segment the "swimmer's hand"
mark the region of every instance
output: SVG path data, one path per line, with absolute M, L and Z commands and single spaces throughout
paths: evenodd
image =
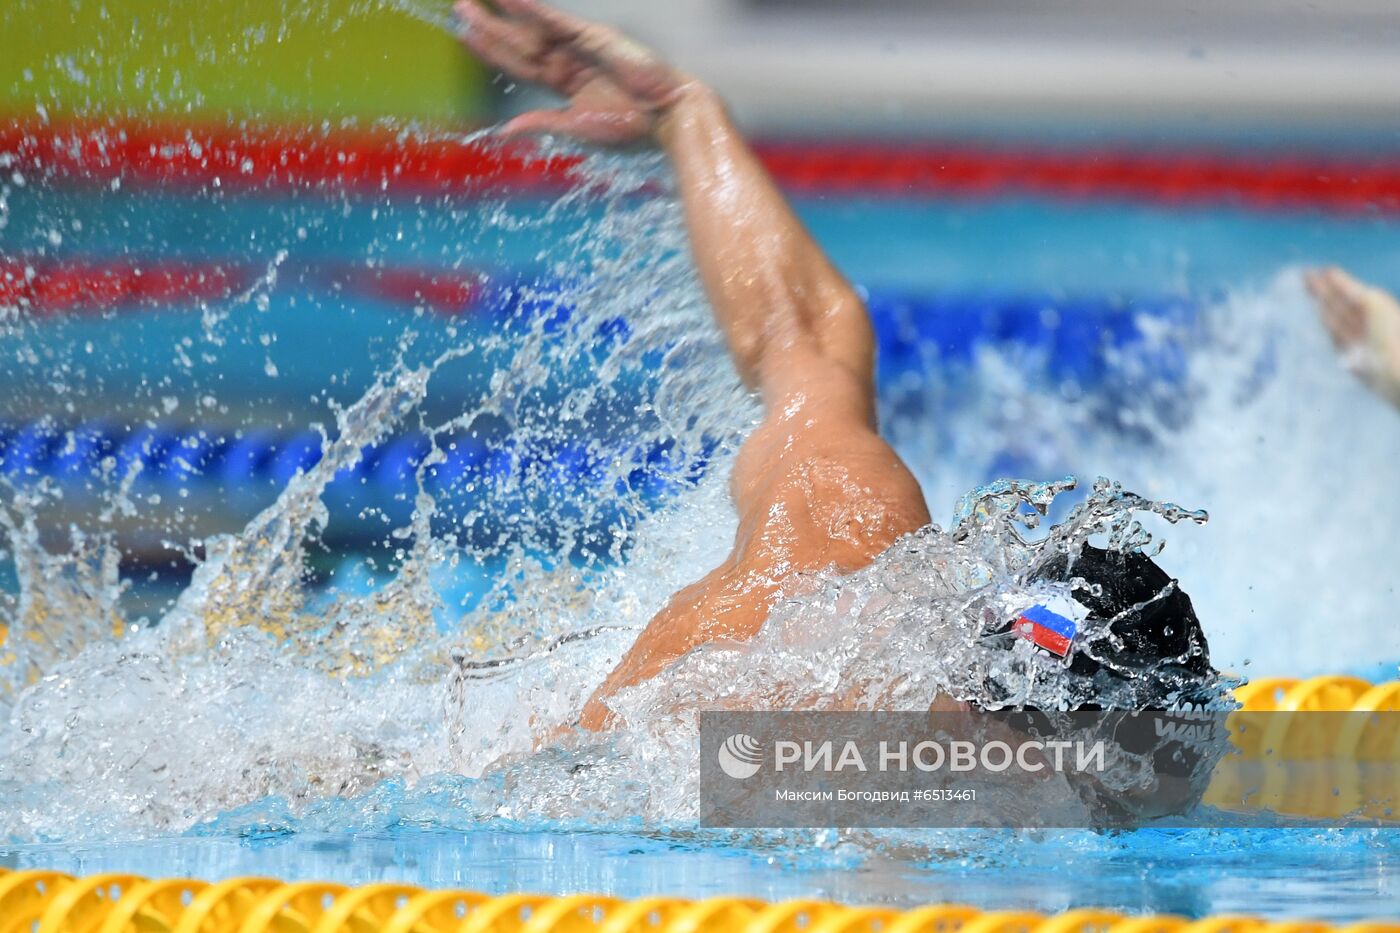
M 1394 405 L 1400 408 L 1400 303 L 1385 291 L 1362 283 L 1338 267 L 1310 271 L 1305 278 L 1307 287 L 1317 301 L 1320 316 L 1347 365 L 1367 386 Z
M 565 109 L 530 111 L 509 121 L 500 131 L 507 136 L 550 132 L 604 145 L 621 145 L 649 138 L 655 133 L 664 114 L 691 82 L 658 56 L 610 28 L 557 11 L 538 0 L 496 0 L 491 10 L 478 0 L 459 0 L 455 7 L 464 25 L 462 41 L 483 60 L 518 79 L 543 84 L 570 99 Z

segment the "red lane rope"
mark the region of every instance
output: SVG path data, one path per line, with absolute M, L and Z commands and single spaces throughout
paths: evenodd
M 18 306 L 39 317 L 68 313 L 99 313 L 112 308 L 186 306 L 203 301 L 223 300 L 248 289 L 258 275 L 252 267 L 218 262 L 171 262 L 140 263 L 127 260 L 69 260 L 0 258 L 0 306 Z M 358 293 L 406 305 L 419 305 L 446 316 L 461 313 L 479 304 L 485 280 L 481 273 L 416 268 L 374 269 L 325 266 L 312 271 L 333 281 L 343 281 Z
M 883 147 L 876 145 L 824 145 L 774 144 L 759 147 L 771 173 L 792 191 L 838 194 L 948 194 L 982 196 L 1019 192 L 1076 199 L 1141 199 L 1168 204 L 1232 203 L 1254 208 L 1308 208 L 1347 211 L 1400 211 L 1400 161 L 1350 162 L 1312 158 L 1248 158 L 1242 155 L 1061 151 L 1017 152 L 950 147 Z
M 483 295 L 485 276 L 477 272 L 462 272 L 410 268 L 374 269 L 342 269 L 341 277 L 347 278 L 352 286 L 362 293 L 406 305 L 420 305 L 439 314 L 450 315 L 459 313 L 477 305 Z
M 1071 198 L 1141 199 L 1166 204 L 1236 203 L 1246 207 L 1391 212 L 1400 211 L 1400 160 L 1251 157 L 1239 154 L 1171 154 L 1111 151 L 1014 151 L 956 146 L 796 142 L 759 145 L 760 156 L 778 181 L 793 192 L 849 195 L 928 196 L 990 196 L 1009 192 Z M 175 182 L 198 186 L 278 188 L 313 186 L 469 193 L 485 190 L 556 190 L 572 181 L 576 158 L 533 159 L 523 148 L 454 140 L 423 140 L 407 134 L 321 132 L 288 128 L 192 127 L 83 123 L 47 125 L 12 123 L 0 128 L 0 150 L 14 170 L 34 170 L 96 181 Z
M 235 188 L 324 186 L 350 189 L 402 187 L 451 191 L 485 188 L 558 188 L 567 185 L 577 158 L 534 158 L 521 148 L 446 140 L 424 140 L 404 133 L 321 133 L 310 129 L 254 127 L 250 128 L 81 123 L 36 126 L 14 123 L 0 128 L 0 153 L 9 153 L 13 167 L 105 182 L 116 178 L 141 182 L 174 182 Z
M 0 258 L 0 306 L 19 306 L 38 316 L 75 311 L 100 311 L 119 305 L 161 305 L 179 302 L 222 299 L 246 288 L 253 278 L 248 270 L 218 263 L 176 263 L 164 261 L 152 265 L 126 261 L 101 261 L 73 260 L 37 262 Z

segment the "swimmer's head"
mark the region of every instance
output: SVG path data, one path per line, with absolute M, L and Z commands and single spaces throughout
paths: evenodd
M 1207 642 L 1189 597 L 1172 578 L 1151 559 L 1139 553 L 1124 553 L 1085 545 L 1072 562 L 1063 554 L 1051 560 L 1037 574 L 1038 579 L 1072 584 L 1071 598 L 1086 610 L 1083 637 L 1076 642 L 1068 659 L 1069 671 L 1107 687 L 1116 680 L 1130 680 L 1156 690 L 1158 695 L 1144 697 L 1148 701 L 1169 702 L 1175 692 L 1190 694 L 1195 686 L 1216 679 L 1210 663 Z M 1078 705 L 1085 709 L 1103 708 L 1090 700 Z
M 1044 646 L 1040 677 L 1056 668 L 1067 669 L 1061 707 L 1086 710 L 1159 707 L 1177 700 L 1201 702 L 1195 695 L 1218 680 L 1210 664 L 1207 642 L 1189 597 L 1153 560 L 1138 553 L 1123 553 L 1085 545 L 1072 560 L 1062 553 L 1042 565 L 1031 580 L 1032 586 L 1049 584 L 1046 602 L 1065 614 L 1043 605 L 1012 619 L 997 618 L 981 642 L 988 647 L 1012 649 L 1026 637 L 1028 618 L 1032 614 L 1063 635 L 1058 644 L 1030 638 Z M 1011 684 L 988 679 L 985 692 L 992 705 L 1017 705 Z
M 1224 744 L 1223 731 L 1211 727 L 1220 716 L 1199 718 L 1198 708 L 1219 705 L 1219 675 L 1210 664 L 1207 642 L 1189 597 L 1153 560 L 1138 553 L 1122 553 L 1085 545 L 1072 562 L 1066 555 L 1050 560 L 1036 575 L 1038 581 L 1067 584 L 1081 616 L 1066 659 L 1047 654 L 1046 662 L 1063 664 L 1071 674 L 1065 706 L 1075 710 L 1104 712 L 1096 719 L 1097 731 L 1115 750 L 1150 767 L 1148 785 L 1134 790 L 1111 789 L 1091 778 L 1084 787 L 1110 821 L 1183 812 L 1197 801 Z M 1048 718 L 1034 707 L 1023 706 L 999 714 L 1019 730 L 1040 731 L 1049 726 Z M 1021 636 L 1010 621 L 993 633 L 993 640 L 1011 648 Z M 994 698 L 1010 699 L 1003 690 L 992 690 Z M 1106 710 L 1142 710 L 1139 714 Z

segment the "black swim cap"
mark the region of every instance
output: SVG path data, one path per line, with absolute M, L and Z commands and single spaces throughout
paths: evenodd
M 1064 582 L 1077 581 L 1071 590 L 1074 600 L 1088 610 L 1086 633 L 1079 638 L 1068 665 L 1071 672 L 1087 677 L 1104 674 L 1115 679 L 1147 679 L 1157 683 L 1165 693 L 1155 699 L 1166 701 L 1173 681 L 1187 688 L 1191 682 L 1215 677 L 1209 659 L 1208 645 L 1189 597 L 1153 560 L 1141 554 L 1105 550 L 1085 544 L 1071 565 L 1068 555 L 1060 555 L 1048 562 L 1036 575 L 1037 579 Z M 1098 704 L 1084 703 L 1077 708 L 1098 710 Z M 1093 626 L 1094 621 L 1110 623 L 1107 628 Z
M 1149 764 L 1155 779 L 1149 793 L 1137 796 L 1096 787 L 1093 794 L 1102 814 L 1111 822 L 1141 816 L 1183 812 L 1196 802 L 1224 748 L 1223 711 L 1201 714 L 1195 708 L 1220 705 L 1219 678 L 1210 663 L 1207 642 L 1189 597 L 1153 560 L 1139 553 L 1123 553 L 1085 545 L 1072 564 L 1066 554 L 1052 559 L 1035 574 L 1037 580 L 1072 583 L 1071 597 L 1087 611 L 1066 666 L 1076 677 L 1077 697 L 1067 696 L 1071 710 L 1102 713 L 1093 730 L 1123 752 Z M 1065 727 L 1062 715 L 1048 714 L 1030 706 L 1002 710 L 997 716 L 1022 732 L 1054 732 Z M 1017 637 L 1010 622 L 995 634 L 1006 636 L 1009 648 Z M 1114 695 L 1110 703 L 1099 702 L 1107 691 Z

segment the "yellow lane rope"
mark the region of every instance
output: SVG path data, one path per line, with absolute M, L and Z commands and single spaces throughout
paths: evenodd
M 1306 921 L 1271 922 L 1245 915 L 1223 915 L 1192 921 L 1172 915 L 1128 916 L 1106 910 L 1080 909 L 1049 916 L 1029 911 L 982 911 L 962 905 L 935 905 L 903 911 L 878 907 L 853 907 L 813 899 L 771 903 L 728 897 L 694 901 L 664 897 L 624 900 L 606 896 L 509 894 L 495 897 L 467 891 L 427 891 L 403 884 L 379 883 L 356 887 L 320 882 L 281 883 L 265 878 L 236 878 L 214 883 L 186 879 L 150 880 L 127 874 L 104 874 L 78 879 L 53 871 L 0 871 L 0 933 L 339 933 L 1400 933 L 1400 922 L 1370 921 L 1338 926 Z
M 1337 817 L 1352 814 L 1389 822 L 1400 820 L 1395 804 L 1400 800 L 1400 715 L 1380 716 L 1374 714 L 1400 712 L 1400 680 L 1376 684 L 1351 676 L 1325 676 L 1306 679 L 1264 678 L 1238 687 L 1234 695 L 1242 708 L 1226 719 L 1232 743 L 1241 753 L 1227 756 L 1217 766 L 1203 801 L 1227 811 L 1263 810 L 1316 818 Z M 1329 716 L 1309 715 L 1318 713 L 1344 714 Z

